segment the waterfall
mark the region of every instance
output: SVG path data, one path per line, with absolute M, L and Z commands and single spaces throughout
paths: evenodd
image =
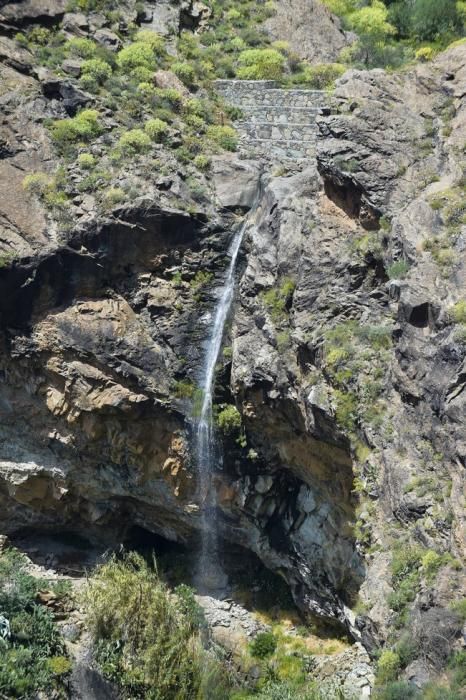
M 251 216 L 255 214 L 257 207 L 257 199 L 249 215 L 234 235 L 229 251 L 230 260 L 225 276 L 223 286 L 216 305 L 211 331 L 209 335 L 199 386 L 202 403 L 199 413 L 195 420 L 194 433 L 194 453 L 198 475 L 199 491 L 199 500 L 201 508 L 201 551 L 198 564 L 197 585 L 198 589 L 208 591 L 222 591 L 226 585 L 226 579 L 219 561 L 216 516 L 216 496 L 212 478 L 216 463 L 221 457 L 220 451 L 213 424 L 212 410 L 215 370 L 221 347 L 226 323 L 234 296 L 236 263 L 243 238 L 250 222 Z

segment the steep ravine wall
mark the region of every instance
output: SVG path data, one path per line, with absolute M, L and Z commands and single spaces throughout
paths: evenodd
M 92 194 L 73 193 L 73 225 L 65 232 L 36 198 L 21 189 L 26 167 L 53 171 L 59 164 L 42 119 L 66 117 L 69 107 L 59 89 L 48 94 L 51 83 L 36 78 L 27 55 L 17 50 L 5 69 L 0 180 L 3 189 L 1 251 L 17 247 L 20 255 L 0 269 L 0 528 L 14 537 L 23 531 L 69 531 L 116 546 L 136 526 L 195 548 L 201 521 L 188 439 L 198 365 L 238 210 L 248 210 L 261 166 L 266 165 L 262 217 L 245 241 L 240 262 L 238 295 L 218 373 L 216 403 L 234 405 L 241 416 L 241 434 L 224 436 L 226 458 L 215 474 L 219 503 L 219 528 L 224 540 L 249 549 L 286 580 L 303 612 L 342 623 L 371 650 L 384 644 L 401 617 L 389 602 L 397 584 L 390 572 L 394 549 L 416 545 L 441 557 L 437 578 L 429 579 L 419 563 L 417 586 L 403 612 L 405 621 L 430 619 L 449 620 L 451 603 L 464 595 L 464 495 L 465 343 L 452 309 L 465 298 L 464 223 L 461 219 L 462 149 L 466 138 L 464 109 L 465 49 L 460 46 L 404 74 L 350 71 L 337 84 L 330 110 L 321 93 L 231 82 L 218 85 L 227 100 L 242 108 L 240 159 L 234 154 L 217 156 L 208 175 L 196 175 L 205 192 L 193 200 L 187 183 L 193 173 L 160 146 L 157 160 L 141 156 L 128 163 L 124 176 L 136 193 L 133 200 L 101 209 Z

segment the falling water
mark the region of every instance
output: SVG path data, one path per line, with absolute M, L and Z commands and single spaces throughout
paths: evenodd
M 226 579 L 219 561 L 218 552 L 218 542 L 216 522 L 216 493 L 211 479 L 217 462 L 221 456 L 213 425 L 212 402 L 216 366 L 222 343 L 225 326 L 233 299 L 235 284 L 235 272 L 238 255 L 244 235 L 250 221 L 249 216 L 234 235 L 229 252 L 230 261 L 215 312 L 214 320 L 209 338 L 199 387 L 202 398 L 202 405 L 195 424 L 194 440 L 195 444 L 195 456 L 198 473 L 199 487 L 199 498 L 202 510 L 201 536 L 202 540 L 197 576 L 197 587 L 206 591 L 219 591 L 225 589 Z M 256 205 L 250 211 L 254 215 Z

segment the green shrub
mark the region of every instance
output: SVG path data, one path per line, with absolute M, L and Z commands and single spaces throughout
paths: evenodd
M 51 177 L 45 173 L 41 172 L 37 172 L 35 173 L 31 173 L 25 176 L 22 182 L 23 188 L 27 191 L 38 196 L 43 196 L 47 189 L 50 185 L 51 181 Z
M 70 673 L 72 668 L 72 664 L 70 660 L 63 656 L 55 656 L 47 659 L 47 666 L 50 672 L 55 676 L 64 676 Z
M 107 63 L 99 58 L 90 58 L 92 59 L 85 60 L 82 65 L 82 72 L 83 76 L 89 76 L 98 83 L 102 84 L 111 76 L 112 72 L 111 66 Z
M 240 53 L 238 59 L 239 67 L 236 72 L 237 78 L 248 80 L 280 80 L 283 76 L 286 59 L 280 52 L 273 49 L 248 49 Z
M 136 42 L 148 45 L 156 56 L 162 56 L 165 51 L 165 41 L 162 36 L 150 30 L 139 30 L 136 35 Z
M 79 78 L 80 87 L 84 90 L 93 93 L 97 93 L 99 89 L 99 84 L 97 80 L 93 76 L 89 74 L 84 74 Z
M 161 142 L 167 133 L 169 128 L 168 124 L 164 121 L 158 118 L 154 118 L 149 120 L 145 123 L 144 128 L 145 133 L 149 136 L 151 140 L 157 142 Z
M 150 82 L 143 81 L 138 84 L 137 88 L 138 92 L 141 92 L 144 96 L 149 97 L 155 94 L 155 86 Z
M 350 432 L 354 430 L 357 418 L 358 398 L 353 392 L 336 389 L 334 390 L 335 410 L 335 417 L 339 426 Z
M 64 644 L 50 611 L 36 602 L 37 593 L 43 587 L 43 581 L 27 574 L 27 560 L 15 550 L 8 550 L 0 554 L 0 612 L 10 621 L 11 639 L 6 643 L 0 640 L 0 696 L 7 698 L 29 698 L 52 690 L 53 674 L 49 665 L 53 657 L 64 654 Z M 58 692 L 57 687 L 53 693 Z
M 175 593 L 177 597 L 180 611 L 185 617 L 192 630 L 203 628 L 207 625 L 203 609 L 196 601 L 194 589 L 184 584 L 180 584 L 175 589 Z
M 106 204 L 110 206 L 118 204 L 125 200 L 125 194 L 124 190 L 118 187 L 110 187 L 104 194 L 104 200 Z
M 416 51 L 415 56 L 416 60 L 418 60 L 422 62 L 426 62 L 431 61 L 434 57 L 435 53 L 433 48 L 429 46 L 425 46 L 420 48 Z
M 3 252 L 0 252 L 0 269 L 6 268 L 10 266 L 12 262 L 16 259 L 17 255 L 15 252 L 11 251 L 7 251 Z
M 138 554 L 129 553 L 121 561 L 114 558 L 99 568 L 90 579 L 83 595 L 83 601 L 89 627 L 97 647 L 97 658 L 105 674 L 129 690 L 132 697 L 159 697 L 165 700 L 188 700 L 196 696 L 200 686 L 205 657 L 191 612 L 186 614 L 186 595 L 173 595 Z M 157 696 L 152 695 L 151 689 L 157 689 Z
M 80 168 L 84 170 L 88 170 L 92 169 L 95 165 L 95 158 L 92 154 L 88 153 L 80 153 L 78 156 L 78 164 Z
M 155 88 L 155 94 L 163 103 L 165 102 L 170 107 L 176 110 L 180 108 L 183 102 L 183 97 L 177 89 L 173 88 Z
M 171 69 L 175 74 L 186 86 L 190 87 L 194 85 L 196 77 L 195 69 L 189 63 L 181 62 L 175 62 L 171 67 Z
M 412 544 L 400 543 L 394 549 L 392 555 L 391 569 L 392 577 L 395 583 L 402 580 L 411 573 L 418 571 L 424 551 L 421 547 Z
M 451 684 L 454 689 L 464 690 L 466 683 L 466 650 L 460 649 L 454 653 L 449 662 L 449 667 L 452 672 L 452 677 Z
M 420 588 L 421 564 L 422 557 L 426 554 L 426 550 L 418 546 L 405 543 L 398 543 L 394 548 L 392 555 L 391 569 L 392 577 L 392 583 L 394 590 L 388 597 L 388 603 L 392 609 L 398 613 L 397 626 L 404 624 L 409 605 L 415 598 Z
M 400 669 L 400 659 L 398 654 L 394 651 L 389 649 L 382 652 L 377 663 L 377 679 L 379 683 L 384 684 L 394 680 L 396 677 Z
M 451 308 L 450 312 L 451 316 L 455 323 L 466 324 L 466 300 L 460 300 Z
M 236 407 L 232 405 L 227 405 L 217 414 L 217 423 L 222 433 L 226 435 L 232 435 L 236 434 L 241 430 L 242 422 L 242 418 L 240 413 Z
M 236 132 L 231 126 L 216 125 L 212 125 L 207 128 L 207 138 L 223 149 L 229 151 L 235 151 L 237 147 L 237 137 Z
M 196 390 L 194 383 L 188 379 L 184 379 L 182 380 L 177 380 L 174 384 L 173 390 L 175 398 L 184 399 L 189 399 L 193 398 Z M 174 282 L 178 283 L 182 280 L 177 278 Z
M 395 681 L 389 683 L 383 687 L 375 689 L 374 697 L 378 700 L 421 700 L 422 697 L 417 689 L 413 684 L 403 681 Z
M 141 65 L 134 68 L 130 71 L 129 75 L 132 81 L 138 84 L 142 83 L 146 83 L 151 84 L 153 77 L 154 73 L 153 69 Z M 155 94 L 155 87 L 153 90 L 153 94 Z
M 293 82 L 305 84 L 311 88 L 321 90 L 332 86 L 335 81 L 347 70 L 347 67 L 341 64 L 333 63 L 329 63 L 327 64 L 320 64 L 309 66 L 304 66 L 303 70 L 295 75 L 293 78 Z
M 63 147 L 78 142 L 89 142 L 101 134 L 103 130 L 100 120 L 100 116 L 97 110 L 91 109 L 84 109 L 73 118 L 58 120 L 53 122 L 50 128 L 53 139 L 58 146 Z
M 388 278 L 397 280 L 398 279 L 404 279 L 408 272 L 410 267 L 408 262 L 404 260 L 400 260 L 391 264 L 387 269 Z
M 185 123 L 197 132 L 204 132 L 206 128 L 206 124 L 202 117 L 197 116 L 192 114 L 187 114 L 184 119 Z
M 156 56 L 152 46 L 148 43 L 139 41 L 122 48 L 117 55 L 117 61 L 118 65 L 122 71 L 129 71 L 140 66 L 150 69 L 155 69 L 156 65 Z
M 286 319 L 287 310 L 292 298 L 295 287 L 295 282 L 290 278 L 284 278 L 278 287 L 263 292 L 262 297 L 263 301 L 269 312 L 272 319 L 276 324 Z
M 444 0 L 440 3 L 436 0 L 414 0 L 412 19 L 413 31 L 418 38 L 422 40 L 434 40 L 440 35 L 448 33 L 454 33 L 460 29 L 461 21 L 457 9 L 455 0 Z
M 33 173 L 25 177 L 22 184 L 25 189 L 30 192 L 41 198 L 44 204 L 50 209 L 63 209 L 67 207 L 69 203 L 68 198 L 65 192 L 59 188 L 61 184 L 59 175 L 53 177 L 49 176 L 44 173 Z
M 450 607 L 459 617 L 461 621 L 466 622 L 466 597 L 461 599 L 453 602 Z
M 249 644 L 249 649 L 252 656 L 258 658 L 263 659 L 273 655 L 277 647 L 277 641 L 272 632 L 264 632 L 257 634 L 253 641 Z
M 28 41 L 33 44 L 37 44 L 43 46 L 49 43 L 52 35 L 51 31 L 45 27 L 41 26 L 33 26 L 28 32 Z
M 205 286 L 211 282 L 213 278 L 213 273 L 203 270 L 198 270 L 195 275 L 193 279 L 191 280 L 190 285 L 193 290 L 197 290 Z
M 276 336 L 276 341 L 278 352 L 282 353 L 290 347 L 291 341 L 290 331 L 280 331 Z
M 151 140 L 148 134 L 147 134 L 141 129 L 132 129 L 122 134 L 118 142 L 118 145 L 122 151 L 127 154 L 131 154 L 147 152 L 151 145 Z
M 194 158 L 193 163 L 195 167 L 202 171 L 204 171 L 208 170 L 211 164 L 211 162 L 210 158 L 202 154 L 199 154 Z
M 189 115 L 194 115 L 201 118 L 205 121 L 208 121 L 214 106 L 207 100 L 196 98 L 191 98 L 185 101 L 183 108 L 184 112 Z
M 87 38 L 74 37 L 66 42 L 64 45 L 66 51 L 74 56 L 87 59 L 95 57 L 97 49 L 97 44 L 93 41 Z

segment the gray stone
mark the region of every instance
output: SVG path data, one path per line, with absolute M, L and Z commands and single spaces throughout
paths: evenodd
M 431 673 L 426 663 L 421 660 L 415 660 L 407 666 L 403 673 L 403 677 L 418 688 L 422 688 L 431 681 Z
M 86 36 L 89 29 L 89 23 L 88 19 L 86 15 L 82 13 L 65 13 L 62 24 L 63 30 L 73 35 L 80 36 Z
M 217 199 L 222 207 L 234 209 L 250 209 L 256 199 L 259 185 L 260 173 L 259 165 L 255 162 L 241 161 L 233 156 L 213 156 L 211 169 L 213 182 Z
M 62 68 L 64 72 L 69 74 L 75 77 L 79 77 L 81 73 L 82 62 L 78 60 L 70 59 L 65 59 L 62 63 Z
M 121 39 L 113 32 L 107 29 L 103 28 L 96 31 L 94 36 L 96 41 L 100 44 L 104 46 L 112 51 L 117 51 L 121 48 L 122 44 Z

